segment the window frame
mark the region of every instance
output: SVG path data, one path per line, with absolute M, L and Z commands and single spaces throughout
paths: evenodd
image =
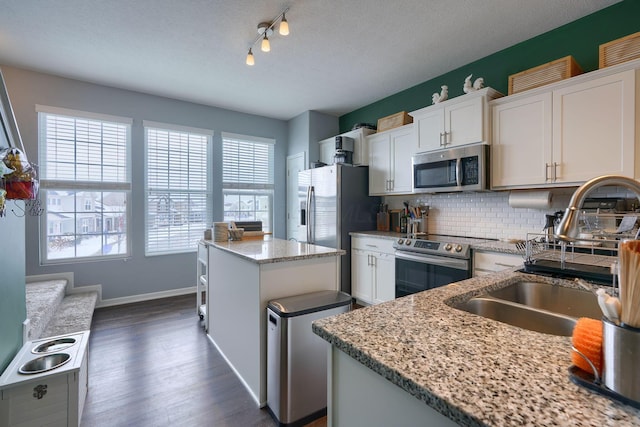
M 133 119 L 125 117 L 57 107 L 41 105 L 36 105 L 35 109 L 38 117 L 38 155 L 40 165 L 46 165 L 40 169 L 40 191 L 45 196 L 40 198 L 45 201 L 39 223 L 39 256 L 41 265 L 55 265 L 127 259 L 131 257 L 132 238 L 131 233 L 131 183 L 132 169 L 131 165 L 132 149 L 132 129 Z M 48 115 L 61 116 L 73 119 L 90 120 L 117 124 L 125 127 L 126 131 L 125 152 L 125 181 L 92 181 L 47 179 L 46 166 L 47 144 L 45 140 L 47 132 L 45 123 Z M 125 221 L 124 235 L 126 236 L 126 243 L 124 253 L 83 257 L 76 256 L 56 259 L 48 259 L 48 240 L 50 228 L 48 221 L 48 200 L 56 201 L 51 205 L 62 206 L 62 201 L 58 194 L 52 198 L 49 191 L 68 192 L 73 192 L 74 215 L 88 212 L 84 210 L 78 210 L 77 193 L 87 192 L 104 193 L 114 192 L 123 194 L 125 207 L 124 217 Z M 84 228 L 84 223 L 80 224 L 76 223 L 74 236 L 81 236 L 77 229 Z M 110 234 L 102 230 L 100 234 L 103 238 Z M 75 148 L 77 144 L 77 138 L 74 143 Z
M 144 239 L 144 244 L 145 256 L 149 257 L 185 253 L 193 253 L 197 251 L 197 240 L 194 240 L 191 247 L 173 250 L 155 251 L 149 251 L 149 217 L 150 201 L 149 194 L 153 191 L 162 191 L 173 192 L 183 194 L 205 194 L 206 216 L 204 222 L 206 230 L 207 224 L 211 224 L 212 218 L 212 199 L 213 195 L 212 180 L 212 150 L 214 131 L 210 129 L 206 129 L 167 123 L 143 120 L 144 144 L 144 220 L 145 224 Z M 154 190 L 149 188 L 148 171 L 149 161 L 148 152 L 149 148 L 148 141 L 148 129 L 154 129 L 166 132 L 172 132 L 194 134 L 206 137 L 206 165 L 205 167 L 206 191 L 188 190 L 182 190 L 158 189 Z
M 275 208 L 274 204 L 275 194 L 275 150 L 276 140 L 272 138 L 268 138 L 245 135 L 226 132 L 222 132 L 222 151 L 223 161 L 221 177 L 222 175 L 223 213 L 223 217 L 226 222 L 225 213 L 227 212 L 224 203 L 225 196 L 229 194 L 248 195 L 263 195 L 268 197 L 269 201 L 269 224 L 263 224 L 263 230 L 272 232 L 274 225 L 274 216 Z M 271 182 L 267 184 L 255 183 L 229 182 L 225 182 L 224 177 L 224 153 L 226 140 L 232 140 L 245 142 L 254 144 L 269 145 L 270 154 L 270 158 L 267 162 Z M 253 210 L 254 216 L 256 211 Z M 242 222 L 242 219 L 237 220 Z

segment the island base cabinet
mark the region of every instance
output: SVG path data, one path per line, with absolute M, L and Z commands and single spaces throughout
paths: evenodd
M 328 351 L 328 414 L 327 419 L 329 427 L 378 426 L 412 427 L 419 426 L 442 427 L 453 427 L 458 425 L 453 421 L 384 378 L 366 367 L 332 345 Z

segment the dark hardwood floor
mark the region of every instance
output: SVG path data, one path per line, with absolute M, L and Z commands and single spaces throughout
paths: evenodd
M 95 311 L 90 339 L 89 388 L 81 426 L 135 426 L 139 427 L 154 426 L 277 426 L 265 409 L 259 409 L 244 387 L 206 336 L 195 310 L 195 294 L 158 300 L 99 309 Z

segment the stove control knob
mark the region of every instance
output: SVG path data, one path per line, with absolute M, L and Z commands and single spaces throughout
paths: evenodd
M 455 250 L 457 252 L 461 252 L 462 250 L 462 246 L 460 245 L 456 245 Z
M 411 245 L 412 241 L 410 239 L 406 239 L 405 243 L 407 246 Z
M 452 247 L 452 246 L 450 243 L 446 243 L 444 247 L 445 250 L 447 251 L 451 251 Z
M 400 246 L 401 245 L 404 243 L 404 239 L 400 238 L 397 240 L 397 242 Z

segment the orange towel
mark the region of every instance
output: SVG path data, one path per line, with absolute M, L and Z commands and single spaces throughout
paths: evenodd
M 579 318 L 574 329 L 572 337 L 572 342 L 573 346 L 588 358 L 593 364 L 600 374 L 602 370 L 602 321 L 589 318 Z M 588 363 L 576 352 L 572 351 L 571 358 L 573 364 L 586 372 L 593 373 L 593 371 Z

